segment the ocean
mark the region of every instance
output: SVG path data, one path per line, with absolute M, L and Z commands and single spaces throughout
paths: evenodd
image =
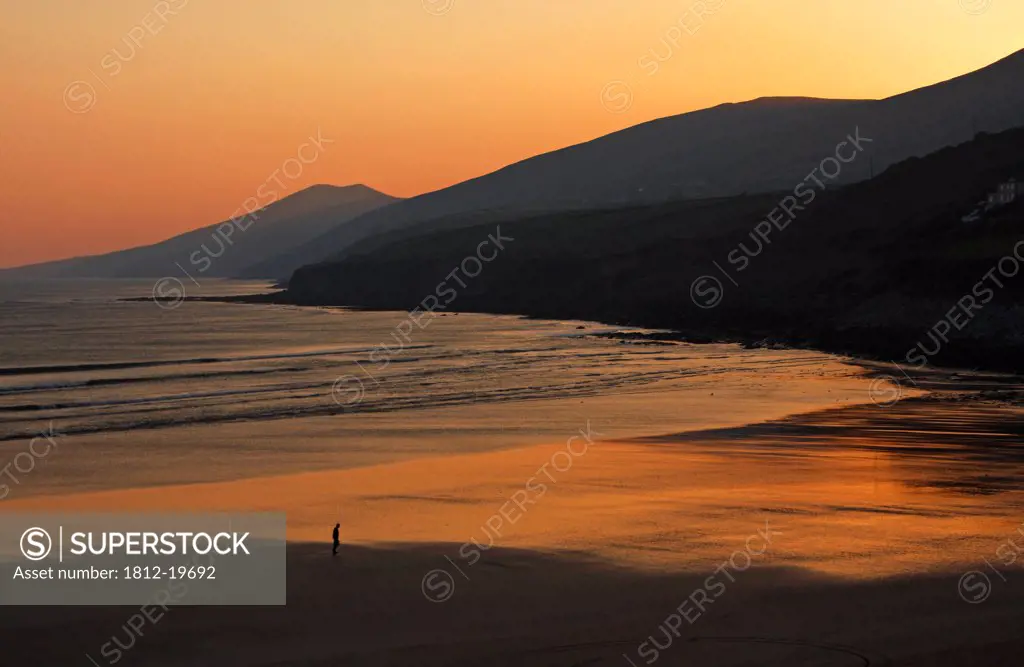
M 550 442 L 590 421 L 618 439 L 747 424 L 833 404 L 867 401 L 858 369 L 833 356 L 804 351 L 744 349 L 734 345 L 690 345 L 652 332 L 597 324 L 460 313 L 427 314 L 414 323 L 407 313 L 209 302 L 155 303 L 152 282 L 95 280 L 0 284 L 0 466 L 10 463 L 40 433 L 58 433 L 61 447 L 15 485 L 11 494 L 26 495 L 236 479 L 269 474 L 361 466 L 434 455 L 492 450 Z M 269 291 L 268 283 L 223 281 L 204 284 L 204 297 Z

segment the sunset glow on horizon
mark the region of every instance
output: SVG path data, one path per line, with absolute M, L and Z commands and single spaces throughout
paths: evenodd
M 1024 3 L 1007 0 L 819 0 L 646 0 L 524 0 L 514 3 L 455 0 L 382 0 L 371 3 L 264 0 L 112 0 L 97 5 L 71 2 L 21 3 L 3 0 L 5 19 L 0 28 L 0 51 L 5 61 L 0 156 L 4 187 L 0 268 L 149 244 L 227 218 L 313 135 L 332 142 L 295 176 L 284 178 L 287 194 L 316 183 L 364 184 L 395 196 L 414 196 L 488 173 L 509 164 L 660 117 L 766 96 L 882 98 L 972 72 L 1023 48 Z

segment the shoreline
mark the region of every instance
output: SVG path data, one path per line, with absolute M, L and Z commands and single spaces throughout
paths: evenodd
M 620 321 L 595 314 L 574 313 L 528 312 L 487 308 L 468 308 L 441 312 L 448 314 L 463 312 L 484 315 L 519 317 L 532 320 L 579 321 L 606 326 L 658 330 L 657 334 L 635 334 L 636 338 L 682 342 L 692 344 L 734 344 L 746 349 L 792 349 L 843 357 L 872 369 L 881 364 L 897 370 L 912 383 L 917 377 L 930 375 L 959 376 L 967 374 L 996 374 L 1006 376 L 1007 381 L 1024 373 L 1024 349 L 1012 345 L 998 346 L 982 351 L 981 356 L 962 356 L 963 366 L 935 365 L 916 366 L 895 361 L 898 347 L 886 342 L 896 338 L 896 332 L 908 334 L 909 330 L 875 328 L 866 339 L 854 334 L 841 335 L 837 332 L 825 331 L 814 336 L 798 335 L 767 330 L 746 334 L 726 329 L 714 334 L 702 329 L 687 329 L 652 321 L 629 319 Z M 197 297 L 186 297 L 183 302 L 197 302 L 287 306 L 320 309 L 340 309 L 364 312 L 410 312 L 402 306 L 375 306 L 310 303 L 288 297 L 288 289 L 263 294 Z M 127 302 L 145 302 L 155 300 L 150 297 L 120 299 Z M 921 336 L 921 330 L 911 335 Z M 879 375 L 893 375 L 880 371 Z
M 1012 445 L 1021 435 L 1020 408 L 977 400 L 959 403 L 953 415 L 948 400 L 924 396 L 883 407 L 869 403 L 821 410 L 750 425 L 622 439 L 606 438 L 597 423 L 592 434 L 535 445 L 468 453 L 450 453 L 365 466 L 201 482 L 12 498 L 4 502 L 5 511 L 116 511 L 128 505 L 138 511 L 282 511 L 288 514 L 289 542 L 319 542 L 339 516 L 344 542 L 366 545 L 465 544 L 576 554 L 643 569 L 687 570 L 701 565 L 765 521 L 794 537 L 777 555 L 777 564 L 807 571 L 864 578 L 955 567 L 976 554 L 989 552 L 1021 522 L 1012 507 L 1024 501 L 1016 484 L 1024 479 L 1024 457 Z M 838 529 L 850 539 L 828 542 L 816 539 Z
M 144 447 L 135 441 L 140 429 L 76 432 L 66 427 L 59 431 L 75 446 L 61 445 L 60 469 L 19 490 L 19 498 L 58 498 L 77 494 L 252 480 L 323 471 L 348 471 L 395 463 L 436 460 L 481 454 L 513 451 L 553 443 L 589 423 L 610 441 L 627 442 L 646 437 L 745 428 L 835 409 L 905 395 L 904 390 L 883 378 L 871 383 L 864 368 L 830 356 L 804 360 L 798 352 L 778 352 L 760 368 L 759 380 L 736 370 L 736 377 L 705 376 L 700 382 L 677 385 L 669 384 L 635 393 L 614 391 L 600 394 L 420 408 L 414 412 L 362 411 L 280 416 L 244 421 L 233 420 L 146 427 Z M 101 467 L 94 457 L 124 459 L 128 465 L 116 485 L 97 486 L 94 479 Z M 204 456 L 208 464 L 201 469 L 177 465 L 193 456 Z M 363 434 L 357 443 L 343 439 L 346 433 Z M 211 453 L 205 443 L 217 439 L 218 447 Z M 536 424 L 523 420 L 527 410 L 535 416 Z M 795 375 L 786 360 L 793 355 L 797 370 Z M 428 447 L 421 450 L 415 443 L 422 441 Z M 258 457 L 245 456 L 256 450 Z

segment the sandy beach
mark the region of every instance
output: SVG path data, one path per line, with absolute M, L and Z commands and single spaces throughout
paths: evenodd
M 456 596 L 442 604 L 426 601 L 420 591 L 421 573 L 441 562 L 448 545 L 387 549 L 348 547 L 334 560 L 321 547 L 296 545 L 289 552 L 289 605 L 285 608 L 149 608 L 156 621 L 145 621 L 140 636 L 128 628 L 129 620 L 141 612 L 136 608 L 22 610 L 16 615 L 4 612 L 4 625 L 16 634 L 5 654 L 17 664 L 89 664 L 89 656 L 102 665 L 101 648 L 117 639 L 123 648 L 122 664 L 183 665 L 464 665 L 529 666 L 616 665 L 645 664 L 655 640 L 661 647 L 658 665 L 839 665 L 946 666 L 1011 664 L 1023 648 L 1019 634 L 1019 598 L 1010 587 L 1022 573 L 1009 571 L 1010 582 L 983 604 L 968 605 L 956 595 L 957 576 L 919 576 L 869 581 L 817 577 L 789 568 L 761 567 L 735 574 L 722 596 L 698 614 L 691 598 L 718 564 L 700 573 L 654 573 L 614 567 L 584 559 L 505 550 L 495 552 Z M 665 628 L 681 605 L 688 618 L 679 625 L 679 637 Z
M 5 610 L 4 621 L 19 628 L 16 656 L 50 664 L 98 661 L 100 648 L 117 636 L 125 658 L 151 665 L 596 665 L 631 664 L 926 665 L 1004 664 L 1024 648 L 1019 633 L 1020 570 L 998 549 L 1024 531 L 1024 494 L 1017 490 L 1024 471 L 1018 447 L 1022 410 L 1008 402 L 937 394 L 882 407 L 871 403 L 819 411 L 742 427 L 608 441 L 586 422 L 561 442 L 344 469 L 209 483 L 25 498 L 7 503 L 6 510 L 285 510 L 289 523 L 288 606 L 256 609 L 157 608 L 138 633 L 127 624 L 138 608 Z M 338 557 L 330 556 L 329 529 L 337 515 L 345 543 Z

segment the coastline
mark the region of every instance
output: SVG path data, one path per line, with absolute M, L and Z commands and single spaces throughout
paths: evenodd
M 515 316 L 536 320 L 564 320 L 591 322 L 606 326 L 660 330 L 657 334 L 646 335 L 647 339 L 676 341 L 694 344 L 736 344 L 746 349 L 769 348 L 796 349 L 845 357 L 876 369 L 880 363 L 888 367 L 877 370 L 880 375 L 906 378 L 911 385 L 918 376 L 942 375 L 950 377 L 981 372 L 1011 376 L 1024 374 L 1024 347 L 1000 343 L 963 352 L 958 348 L 948 352 L 950 364 L 918 366 L 909 364 L 903 358 L 907 352 L 905 344 L 893 342 L 921 338 L 922 330 L 907 328 L 884 328 L 835 330 L 825 329 L 815 332 L 788 330 L 784 328 L 764 328 L 742 331 L 731 328 L 688 328 L 656 316 L 618 319 L 607 313 L 564 310 L 505 309 L 471 304 L 453 311 L 489 315 Z M 294 298 L 286 288 L 279 291 L 262 294 L 198 297 L 186 297 L 184 301 L 343 309 L 370 312 L 407 312 L 409 307 L 397 301 L 393 304 L 351 305 L 327 302 L 318 303 Z M 140 297 L 122 300 L 137 302 L 153 301 L 151 298 Z
M 871 403 L 828 408 L 748 425 L 625 438 L 604 434 L 603 422 L 588 423 L 556 440 L 486 451 L 447 453 L 355 467 L 279 473 L 254 472 L 241 478 L 11 498 L 4 502 L 4 511 L 115 511 L 128 505 L 138 511 L 282 511 L 289 515 L 289 541 L 317 542 L 335 517 L 340 517 L 346 542 L 374 546 L 469 542 L 540 552 L 573 553 L 642 569 L 690 571 L 711 559 L 752 528 L 767 521 L 793 534 L 793 541 L 776 553 L 774 564 L 856 579 L 953 568 L 984 552 L 1021 521 L 1014 508 L 1024 504 L 1018 482 L 1024 479 L 1024 457 L 1013 445 L 1024 433 L 1020 425 L 1021 408 L 990 400 L 930 394 L 882 407 Z M 849 535 L 844 541 L 819 539 L 835 530 Z

